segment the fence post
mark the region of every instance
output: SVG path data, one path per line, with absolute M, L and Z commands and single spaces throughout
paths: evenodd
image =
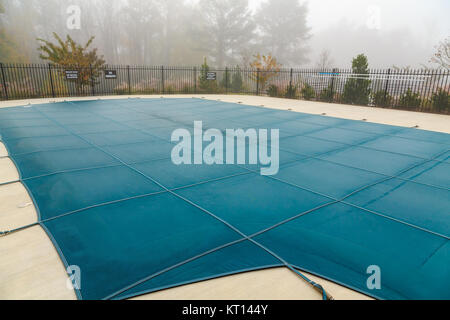
M 256 95 L 259 95 L 259 80 L 260 70 L 258 67 L 257 72 L 257 74 L 256 79 L 257 77 L 256 81 L 257 79 L 256 88 Z
M 51 67 L 51 65 L 49 62 L 48 67 L 49 75 L 51 87 L 52 95 L 53 98 L 55 98 L 55 93 L 53 79 Z
M 6 84 L 6 80 L 5 76 L 3 63 L 0 63 L 0 67 L 2 76 L 2 81 L 5 93 L 6 100 L 9 100 L 7 87 Z
M 333 102 L 334 98 L 334 88 L 335 76 L 338 70 L 335 68 L 333 68 L 331 78 L 331 82 L 330 87 L 331 85 L 330 92 L 329 102 Z
M 294 98 L 293 91 L 293 70 L 291 67 L 290 71 L 290 75 L 289 88 L 289 98 Z
M 389 82 L 391 70 L 390 67 L 387 72 L 387 75 L 384 96 L 384 103 L 386 102 L 389 86 Z
M 164 66 L 161 66 L 161 78 L 162 90 L 163 95 L 165 91 L 165 86 L 164 71 Z
M 194 93 L 197 93 L 197 68 L 195 67 L 193 68 L 194 76 Z
M 293 70 L 291 67 L 290 72 L 290 80 L 289 84 L 292 89 L 293 75 Z
M 92 95 L 95 96 L 95 85 L 94 81 L 93 72 L 92 66 L 90 63 L 90 71 L 91 83 Z
M 131 66 L 127 65 L 127 69 L 128 85 L 128 92 L 130 96 L 131 94 L 131 84 L 130 71 L 130 67 Z
M 227 95 L 228 91 L 228 67 L 226 67 L 225 70 L 225 92 Z

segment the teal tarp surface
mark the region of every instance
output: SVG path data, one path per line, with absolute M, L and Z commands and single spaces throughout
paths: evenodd
M 450 135 L 435 132 L 198 99 L 130 99 L 55 103 L 0 109 L 0 134 L 39 212 L 39 221 L 50 236 L 66 266 L 75 265 L 81 269 L 80 288 L 76 291 L 79 299 L 121 299 L 178 285 L 250 270 L 289 265 L 329 279 L 374 297 L 385 299 L 450 299 Z M 248 128 L 280 130 L 280 170 L 275 176 L 261 176 L 258 165 L 174 165 L 171 160 L 171 134 L 175 129 L 184 128 L 192 132 L 194 121 L 203 121 L 203 128 L 231 129 Z M 381 272 L 381 289 L 369 289 L 367 267 L 377 265 Z

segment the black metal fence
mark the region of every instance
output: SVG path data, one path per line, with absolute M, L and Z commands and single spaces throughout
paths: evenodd
M 246 94 L 351 104 L 403 109 L 427 112 L 450 113 L 449 96 L 450 88 L 449 71 L 439 70 L 396 70 L 392 69 L 370 70 L 369 73 L 357 74 L 348 69 L 332 69 L 328 70 L 308 69 L 283 69 L 276 71 L 267 71 L 236 67 L 230 68 L 211 68 L 207 70 L 197 67 L 131 66 L 119 66 L 109 65 L 98 71 L 91 68 L 69 68 L 48 64 L 0 64 L 0 100 L 106 95 L 161 94 Z

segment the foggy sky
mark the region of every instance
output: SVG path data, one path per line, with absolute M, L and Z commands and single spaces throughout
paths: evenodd
M 28 59 L 34 62 L 38 60 L 36 37 L 52 40 L 52 31 L 71 34 L 77 41 L 85 41 L 92 35 L 96 36 L 94 44 L 109 62 L 124 64 L 159 64 L 186 65 L 201 64 L 204 56 L 211 55 L 211 50 L 207 50 L 221 34 L 213 32 L 216 27 L 206 23 L 203 33 L 195 31 L 205 12 L 203 5 L 179 8 L 180 1 L 170 0 L 0 0 L 7 8 L 7 15 L 0 19 L 0 27 L 5 26 L 8 34 L 16 43 L 19 48 L 18 52 L 28 53 Z M 419 68 L 424 65 L 434 67 L 429 62 L 439 42 L 450 36 L 450 0 L 300 0 L 307 12 L 305 29 L 303 20 L 303 30 L 307 35 L 295 44 L 303 50 L 283 66 L 302 67 L 315 67 L 319 54 L 325 50 L 331 53 L 334 68 L 349 68 L 353 57 L 361 53 L 368 55 L 370 68 L 407 67 Z M 221 46 L 216 46 L 215 51 L 221 51 L 225 55 L 223 63 L 229 65 L 244 64 L 248 66 L 249 57 L 257 53 L 268 54 L 274 41 L 291 36 L 292 32 L 300 30 L 301 24 L 278 34 L 261 45 L 255 35 L 261 35 L 261 28 L 246 36 L 242 30 L 247 16 L 237 22 L 241 27 L 235 26 L 223 43 L 240 42 L 230 49 L 220 50 Z M 65 26 L 66 6 L 84 2 L 82 21 L 83 28 L 79 31 L 67 32 Z M 249 0 L 251 11 L 256 15 L 264 0 Z M 296 11 L 288 22 L 290 26 L 301 20 L 301 12 Z M 287 49 L 286 43 L 280 42 L 278 53 L 280 60 Z M 200 0 L 184 0 L 189 4 L 198 4 Z M 41 12 L 26 2 L 39 4 Z M 124 4 L 132 4 L 132 9 L 124 9 Z M 276 0 L 282 6 L 289 1 Z M 283 14 L 294 12 L 287 8 Z M 229 25 L 222 30 L 229 31 Z M 157 15 L 158 9 L 164 14 Z M 211 59 L 214 63 L 221 59 Z M 22 7 L 13 4 L 22 3 Z M 246 0 L 233 0 L 237 2 Z
M 429 66 L 428 61 L 435 51 L 434 46 L 450 35 L 450 1 L 446 0 L 308 0 L 307 2 L 309 11 L 308 16 L 308 24 L 311 28 L 312 37 L 309 42 L 311 50 L 309 56 L 312 65 L 317 55 L 324 49 L 329 50 L 337 67 L 351 67 L 351 58 L 360 53 L 365 53 L 369 58 L 370 66 L 374 68 L 390 67 L 394 65 L 401 67 L 419 67 L 423 64 Z M 369 29 L 367 25 L 368 16 L 368 9 L 372 5 L 380 8 L 380 29 Z M 250 0 L 251 6 L 255 11 L 263 0 Z

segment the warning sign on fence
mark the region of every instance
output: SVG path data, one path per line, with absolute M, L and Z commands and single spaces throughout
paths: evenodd
M 78 70 L 65 70 L 65 76 L 67 80 L 71 80 L 78 79 Z
M 216 72 L 207 72 L 206 76 L 206 80 L 216 80 L 217 76 Z
M 117 70 L 106 70 L 104 71 L 105 73 L 105 79 L 117 79 Z

